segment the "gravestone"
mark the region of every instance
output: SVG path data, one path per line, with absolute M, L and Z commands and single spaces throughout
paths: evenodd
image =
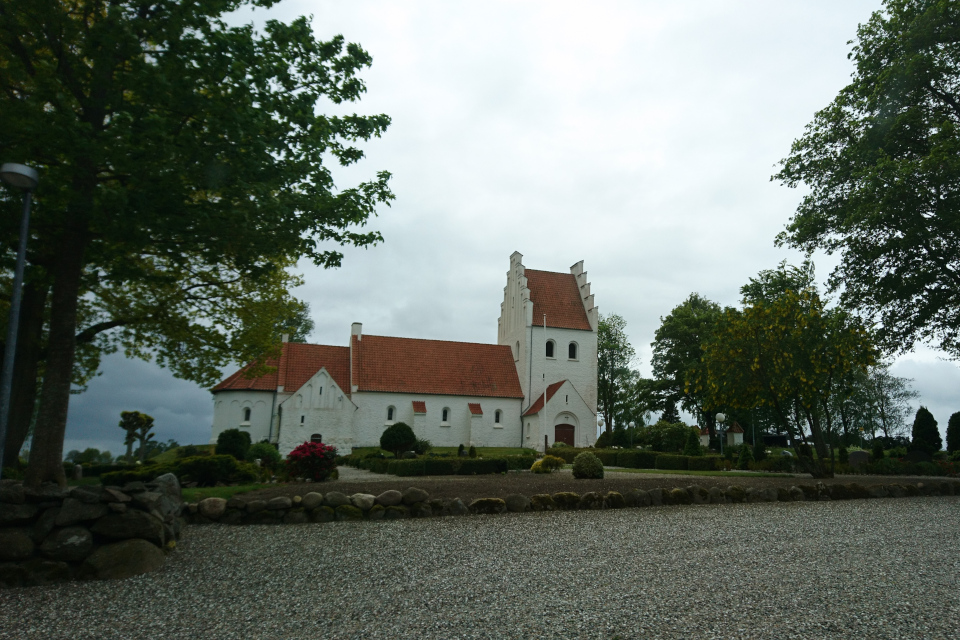
M 869 454 L 865 451 L 853 451 L 855 452 L 850 452 L 848 462 L 849 466 L 854 469 L 861 467 L 869 462 Z

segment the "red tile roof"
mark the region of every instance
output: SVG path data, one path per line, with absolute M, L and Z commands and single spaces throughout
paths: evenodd
M 700 434 L 701 436 L 705 435 L 709 435 L 709 429 L 708 427 L 704 427 L 700 429 Z
M 561 273 L 524 269 L 533 307 L 533 325 L 542 325 L 545 313 L 547 327 L 592 331 L 582 300 L 575 276 L 569 273 Z
M 732 428 L 731 426 L 728 430 L 729 433 L 744 433 L 744 429 L 740 426 L 738 422 L 734 422 Z
M 480 403 L 468 403 L 468 407 L 472 415 L 478 415 L 482 416 L 483 412 Z
M 538 398 L 524 414 L 524 416 L 538 413 L 544 407 L 544 394 L 541 394 Z M 563 380 L 548 386 L 546 392 L 546 401 L 549 401 L 566 381 L 567 380 Z
M 260 377 L 251 378 L 244 376 L 251 366 L 244 367 L 215 386 L 213 392 L 229 390 L 257 390 L 274 391 L 282 384 L 287 392 L 293 392 L 304 384 L 324 366 L 343 393 L 350 394 L 349 377 L 349 349 L 345 347 L 296 343 L 284 343 L 280 358 L 267 359 L 266 364 L 275 370 Z
M 498 345 L 364 335 L 359 339 L 353 335 L 353 383 L 361 391 L 366 391 L 513 398 L 523 397 L 511 349 L 508 345 Z
M 426 414 L 426 406 L 425 401 L 412 401 L 413 410 L 415 414 Z

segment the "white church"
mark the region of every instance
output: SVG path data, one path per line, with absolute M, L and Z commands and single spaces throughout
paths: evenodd
M 574 446 L 590 446 L 596 441 L 597 407 L 597 334 L 599 315 L 582 260 L 563 273 L 526 269 L 517 251 L 510 258 L 496 344 L 473 343 L 365 335 L 360 322 L 352 325 L 347 347 L 283 342 L 280 357 L 268 363 L 273 371 L 260 377 L 248 377 L 243 368 L 213 387 L 214 411 L 211 444 L 223 430 L 237 428 L 249 432 L 252 442 L 269 441 L 284 455 L 306 440 L 335 445 L 342 454 L 355 447 L 378 446 L 383 429 L 396 422 L 407 422 L 418 437 L 428 439 L 434 446 L 525 447 L 541 450 L 557 441 Z

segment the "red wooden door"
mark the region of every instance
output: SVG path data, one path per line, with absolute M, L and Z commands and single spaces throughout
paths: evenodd
M 555 442 L 562 442 L 570 446 L 574 446 L 574 440 L 575 428 L 573 425 L 565 424 L 555 425 Z

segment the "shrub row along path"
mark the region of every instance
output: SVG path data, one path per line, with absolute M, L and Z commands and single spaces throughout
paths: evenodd
M 124 581 L 74 583 L 0 591 L 0 638 L 38 639 L 365 638 L 822 638 L 956 638 L 960 606 L 960 496 L 847 501 L 740 504 L 521 514 L 276 526 L 189 526 L 179 548 L 160 571 Z
M 466 504 L 477 498 L 505 498 L 512 493 L 528 496 L 545 493 L 573 492 L 581 495 L 590 491 L 603 493 L 614 491 L 625 495 L 631 489 L 670 489 L 695 485 L 706 488 L 717 487 L 723 489 L 736 484 L 744 488 L 774 488 L 821 482 L 828 484 L 842 484 L 857 483 L 866 486 L 897 483 L 940 482 L 943 478 L 892 476 L 839 475 L 832 479 L 816 480 L 807 474 L 784 477 L 704 476 L 621 472 L 611 468 L 605 468 L 605 478 L 597 480 L 576 480 L 569 469 L 549 474 L 537 474 L 526 472 L 472 476 L 444 476 L 400 477 L 342 466 L 338 468 L 340 479 L 318 483 L 289 483 L 238 495 L 241 500 L 266 500 L 278 496 L 292 497 L 314 491 L 323 493 L 337 491 L 349 496 L 355 493 L 379 494 L 390 489 L 401 490 L 413 486 L 426 490 L 432 498 L 454 499 L 459 498 Z

